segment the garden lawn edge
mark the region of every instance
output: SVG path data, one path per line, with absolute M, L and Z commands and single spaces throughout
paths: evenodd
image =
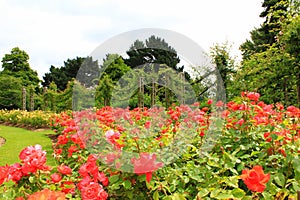
M 53 149 L 52 148 L 52 141 L 49 137 L 49 135 L 53 135 L 55 133 L 51 130 L 32 131 L 21 128 L 6 126 L 0 125 L 0 137 L 4 138 L 7 141 L 0 148 L 0 166 L 6 165 L 6 164 L 10 165 L 21 161 L 18 157 L 20 152 L 25 148 L 33 145 L 40 144 L 47 153 L 47 164 L 51 166 L 55 165 L 55 160 L 52 156 Z

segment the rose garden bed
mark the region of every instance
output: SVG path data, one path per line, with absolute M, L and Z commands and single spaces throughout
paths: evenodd
M 24 149 L 19 155 L 20 163 L 0 167 L 0 199 L 38 199 L 42 196 L 52 196 L 48 199 L 175 199 L 290 199 L 295 198 L 300 187 L 300 121 L 300 109 L 293 106 L 285 108 L 280 104 L 268 105 L 263 102 L 259 101 L 259 93 L 243 93 L 240 99 L 226 104 L 209 100 L 206 107 L 199 109 L 197 103 L 193 106 L 174 106 L 166 110 L 158 108 L 132 110 L 107 107 L 95 110 L 86 110 L 73 113 L 72 117 L 64 113 L 52 119 L 51 125 L 59 135 L 53 146 L 57 166 L 50 167 L 46 165 L 45 153 L 40 145 L 30 146 Z

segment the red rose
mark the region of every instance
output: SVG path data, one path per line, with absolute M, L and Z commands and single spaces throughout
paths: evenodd
M 152 173 L 163 166 L 163 163 L 159 162 L 156 162 L 156 154 L 142 153 L 140 154 L 140 158 L 132 158 L 132 160 L 131 160 L 134 166 L 134 173 L 138 175 L 146 174 L 146 181 L 149 183 L 151 181 L 152 177 Z
M 60 174 L 55 173 L 50 176 L 52 181 L 55 183 L 60 182 L 62 178 Z
M 252 92 L 251 92 L 247 93 L 248 100 L 249 99 L 254 101 L 258 101 L 260 97 L 260 94 L 258 93 Z
M 208 111 L 208 107 L 203 107 L 202 110 L 203 112 L 207 112 Z
M 4 182 L 6 182 L 8 178 L 9 166 L 7 165 L 5 166 L 0 166 L 0 185 Z
M 67 144 L 69 140 L 66 136 L 65 134 L 63 135 L 59 135 L 57 139 L 58 139 L 56 146 L 57 145 L 62 145 Z
M 249 189 L 256 192 L 262 192 L 264 191 L 266 187 L 265 184 L 269 181 L 270 177 L 270 174 L 264 174 L 264 172 L 261 166 L 255 166 L 250 170 L 246 169 L 242 171 L 241 179 L 242 179 L 248 188 Z
M 78 173 L 83 177 L 85 177 L 89 175 L 88 168 L 87 170 L 88 164 L 86 163 L 84 164 L 79 168 Z
M 100 184 L 93 182 L 88 183 L 90 184 L 84 185 L 86 186 L 82 188 L 81 193 L 82 200 L 106 200 L 108 197 L 108 195 L 104 190 Z
M 76 187 L 74 183 L 71 181 L 66 181 L 61 185 L 62 191 L 63 193 L 68 194 L 70 193 L 73 194 L 75 193 L 75 187 Z
M 16 182 L 18 182 L 22 177 L 23 176 L 21 166 L 19 163 L 16 163 L 12 165 L 9 168 L 9 178 Z
M 58 166 L 57 168 L 60 173 L 64 175 L 72 174 L 72 169 L 69 167 L 65 165 L 60 165 L 62 166 Z
M 51 200 L 65 200 L 65 194 L 59 191 L 52 191 L 48 189 L 43 189 L 45 190 L 40 191 L 28 196 L 28 200 L 40 200 L 44 199 Z
M 71 157 L 73 153 L 77 151 L 78 150 L 76 146 L 73 145 L 69 147 L 68 152 L 69 152 L 68 157 Z
M 62 153 L 62 149 L 56 149 L 54 150 L 56 155 L 60 155 Z
M 50 167 L 46 166 L 46 152 L 44 151 L 42 151 L 42 147 L 38 144 L 34 146 L 29 146 L 22 150 L 20 154 L 19 155 L 20 160 L 21 160 L 23 165 L 22 168 L 22 172 L 25 174 L 23 175 L 28 175 L 29 172 L 35 173 L 38 170 L 49 170 L 49 168 Z
M 148 129 L 149 129 L 151 125 L 151 121 L 146 121 L 144 125 L 145 128 Z
M 96 180 L 99 180 L 102 184 L 103 186 L 107 186 L 109 183 L 109 181 L 108 176 L 107 178 L 103 172 L 97 172 L 99 173 L 93 175 L 98 179 Z
M 213 101 L 212 99 L 208 99 L 207 104 L 210 105 L 214 102 Z
M 199 137 L 204 137 L 205 135 L 204 131 L 201 131 L 199 135 L 201 136 Z
M 225 104 L 221 101 L 218 101 L 216 104 L 217 107 L 221 107 Z

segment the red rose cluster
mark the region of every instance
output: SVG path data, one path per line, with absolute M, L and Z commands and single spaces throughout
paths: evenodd
M 42 149 L 41 145 L 38 145 L 38 144 L 34 146 L 28 146 L 27 148 L 23 149 L 19 155 L 22 164 L 22 171 L 24 175 L 28 175 L 28 173 L 34 173 L 38 170 L 43 170 L 47 171 L 51 169 L 50 168 L 49 166 L 46 166 L 46 151 L 42 151 Z
M 108 195 L 101 185 L 106 186 L 110 183 L 108 179 L 103 172 L 99 172 L 99 169 L 96 163 L 97 159 L 95 155 L 90 154 L 88 158 L 86 163 L 82 165 L 78 171 L 82 178 L 82 179 L 78 184 L 78 188 L 81 192 L 81 196 L 83 200 L 104 200 L 108 198 Z
M 27 176 L 31 173 L 35 173 L 39 170 L 49 171 L 50 167 L 46 165 L 46 152 L 42 151 L 42 147 L 40 145 L 36 145 L 34 146 L 30 146 L 21 151 L 22 152 L 18 155 L 21 161 L 21 165 L 20 163 L 16 163 L 10 166 L 6 165 L 7 166 L 0 166 L 0 185 L 4 182 L 11 180 L 17 183 L 23 176 Z

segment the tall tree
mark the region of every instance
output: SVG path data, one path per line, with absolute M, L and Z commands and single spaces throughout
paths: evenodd
M 286 105 L 300 105 L 300 53 L 299 45 L 300 43 L 300 16 L 291 16 L 286 20 L 289 22 L 282 26 L 281 32 L 276 43 L 265 51 L 251 55 L 248 59 L 244 60 L 238 72 L 234 86 L 237 91 L 256 91 L 261 93 L 261 99 L 268 103 L 272 103 L 281 102 Z
M 45 74 L 43 77 L 44 81 L 43 80 L 42 84 L 44 87 L 49 87 L 50 83 L 53 82 L 57 85 L 57 88 L 61 91 L 65 90 L 69 81 L 73 78 L 75 78 L 78 72 L 78 71 L 84 60 L 85 59 L 81 57 L 77 57 L 73 59 L 66 59 L 68 60 L 64 62 L 64 66 L 63 66 L 59 68 L 52 66 L 50 68 L 50 72 Z
M 21 79 L 17 78 L 13 76 L 9 75 L 0 74 L 0 109 L 21 109 L 22 107 L 22 83 Z
M 101 76 L 99 82 L 99 84 L 96 90 L 96 103 L 97 107 L 107 106 L 110 105 L 111 96 L 113 91 L 113 89 L 124 74 L 130 70 L 129 66 L 125 64 L 123 59 L 120 55 L 114 54 L 107 54 L 105 59 L 103 60 L 103 64 L 101 68 Z
M 267 18 L 260 29 L 261 32 L 255 30 L 254 33 L 257 33 L 257 39 L 249 42 L 253 48 L 249 48 L 243 44 L 242 49 L 244 54 L 244 58 L 241 66 L 235 78 L 235 82 L 234 86 L 237 91 L 246 90 L 253 90 L 261 93 L 262 98 L 265 102 L 270 103 L 282 102 L 286 105 L 300 105 L 300 62 L 299 55 L 300 33 L 299 8 L 300 3 L 293 0 L 265 0 L 263 4 L 265 9 L 261 16 Z M 266 27 L 267 32 L 261 31 Z
M 176 70 L 181 72 L 183 71 L 183 67 L 178 67 L 177 65 L 179 64 L 180 60 L 175 49 L 168 44 L 164 39 L 152 35 L 147 40 L 146 38 L 145 44 L 143 41 L 137 40 L 133 43 L 127 53 L 129 57 L 128 59 L 125 59 L 125 63 L 131 67 L 132 68 L 145 64 L 154 64 L 152 63 L 160 64 L 164 64 Z
M 37 72 L 32 69 L 31 68 L 29 64 L 29 55 L 23 50 L 17 47 L 16 47 L 11 50 L 10 54 L 5 54 L 5 55 L 2 60 L 2 65 L 3 71 L 0 72 L 2 74 L 6 75 L 10 75 L 21 79 L 22 83 L 23 86 L 35 85 L 33 86 L 37 87 L 40 82 Z
M 88 56 L 89 57 L 86 57 L 82 63 L 80 68 L 77 73 L 76 78 L 76 80 L 80 82 L 83 86 L 87 88 L 92 87 L 96 87 L 98 84 L 100 72 L 100 67 L 97 60 L 94 61 L 93 58 Z
M 233 95 L 230 90 L 230 88 L 232 85 L 232 78 L 235 73 L 236 72 L 235 67 L 234 59 L 231 57 L 230 52 L 230 48 L 231 48 L 227 41 L 226 43 L 221 44 L 217 44 L 212 47 L 210 52 L 210 56 L 212 57 L 214 64 L 215 64 L 222 79 L 223 84 L 226 91 L 227 97 L 231 98 Z
M 239 79 L 235 81 L 235 85 L 234 86 L 237 91 L 255 91 L 260 93 L 262 100 L 268 103 L 272 103 L 281 102 L 287 105 L 296 104 L 296 79 L 294 71 L 294 60 L 288 53 L 282 52 L 279 48 L 272 46 L 267 50 L 263 52 L 254 54 L 248 59 L 244 63 L 239 71 L 237 76 Z
M 68 82 L 75 78 L 79 81 L 86 87 L 96 86 L 98 82 L 93 82 L 98 79 L 100 69 L 97 61 L 93 61 L 92 57 L 87 56 L 89 57 L 84 58 L 82 57 L 77 57 L 73 59 L 68 59 L 64 62 L 64 66 L 62 66 L 59 68 L 52 66 L 50 68 L 50 72 L 45 74 L 43 77 L 44 81 L 43 80 L 42 84 L 45 88 L 49 86 L 51 82 L 54 82 L 57 86 L 60 91 L 66 90 Z
M 135 68 L 140 66 L 144 66 L 144 70 L 152 73 L 154 69 L 157 73 L 161 67 L 166 66 L 174 70 L 179 74 L 183 74 L 185 79 L 189 81 L 191 80 L 190 75 L 184 70 L 184 66 L 179 66 L 180 60 L 179 56 L 177 54 L 176 50 L 172 47 L 163 39 L 159 37 L 153 35 L 146 39 L 144 43 L 143 41 L 137 40 L 132 44 L 127 52 L 126 52 L 129 57 L 128 59 L 125 59 L 125 63 L 131 67 L 131 68 Z M 161 100 L 165 99 L 165 93 L 169 93 L 170 95 L 169 99 L 174 99 L 174 93 L 171 93 L 168 89 L 161 85 L 155 84 L 150 84 L 149 87 L 145 87 L 145 96 L 151 96 L 151 102 L 156 102 L 157 104 L 162 103 L 156 100 Z M 152 91 L 157 91 L 157 97 L 149 94 L 154 92 Z
M 293 67 L 291 67 L 290 71 L 290 75 L 294 75 L 296 81 L 297 89 L 297 98 L 298 106 L 300 106 L 300 17 L 299 15 L 294 16 L 296 17 L 291 17 L 291 21 L 290 22 L 287 26 L 283 28 L 282 32 L 282 36 L 279 40 L 279 41 L 285 52 L 286 52 L 292 56 L 294 60 Z M 300 6 L 298 3 L 298 8 L 300 8 Z
M 249 58 L 252 54 L 265 51 L 276 42 L 276 38 L 281 29 L 282 24 L 286 18 L 290 4 L 290 0 L 264 0 L 262 6 L 264 9 L 260 16 L 265 19 L 262 25 L 258 28 L 256 28 L 250 32 L 251 38 L 246 40 L 240 47 L 244 59 Z

